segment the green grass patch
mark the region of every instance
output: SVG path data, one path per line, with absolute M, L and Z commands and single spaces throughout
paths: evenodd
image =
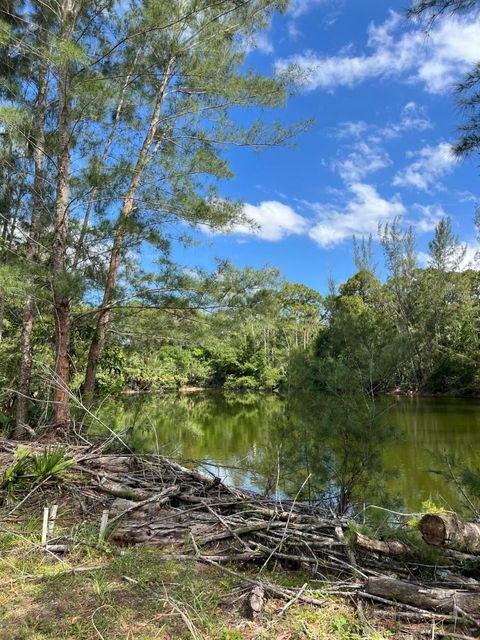
M 279 619 L 278 614 L 285 601 L 267 598 L 264 613 L 258 621 L 249 620 L 241 597 L 246 583 L 216 568 L 193 561 L 179 562 L 166 558 L 166 552 L 156 548 L 131 547 L 125 550 L 125 556 L 115 556 L 77 543 L 61 562 L 39 548 L 40 522 L 29 519 L 17 527 L 8 524 L 8 532 L 0 532 L 0 640 L 111 640 L 180 640 L 192 638 L 192 628 L 201 640 L 303 640 L 307 638 L 322 640 L 378 640 L 389 637 L 388 633 L 371 628 L 362 631 L 355 613 L 344 601 L 329 599 L 323 608 L 296 603 Z M 298 589 L 307 579 L 307 574 L 288 572 L 278 566 L 262 573 L 262 579 Z M 249 577 L 256 577 L 258 568 L 246 567 L 240 571 Z M 100 567 L 89 571 L 69 573 L 70 568 Z M 89 531 L 79 528 L 74 532 L 78 541 Z

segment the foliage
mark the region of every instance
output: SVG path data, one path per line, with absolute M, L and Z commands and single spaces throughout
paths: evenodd
M 414 516 L 408 520 L 408 526 L 412 529 L 417 529 L 422 515 L 426 513 L 434 514 L 435 513 L 445 513 L 445 508 L 436 504 L 431 498 L 430 498 L 423 502 L 422 503 L 421 508 L 421 512 L 418 516 Z
M 59 446 L 46 447 L 41 453 L 32 453 L 31 449 L 18 447 L 16 451 L 12 462 L 4 471 L 0 485 L 0 489 L 8 492 L 12 492 L 19 487 L 33 487 L 48 479 L 52 479 L 58 482 L 61 478 L 63 472 L 74 464 L 74 461 L 68 457 L 66 448 Z
M 128 316 L 130 328 L 135 326 L 139 309 L 192 314 L 194 309 L 235 306 L 236 270 L 224 268 L 217 288 L 214 277 L 192 278 L 168 259 L 172 239 L 188 245 L 190 231 L 201 225 L 226 230 L 239 223 L 250 225 L 242 204 L 228 196 L 227 181 L 233 177 L 228 149 L 241 146 L 257 150 L 269 146 L 286 144 L 310 125 L 306 122 L 284 126 L 263 112 L 284 105 L 289 89 L 283 80 L 262 74 L 245 63 L 249 45 L 261 31 L 268 28 L 276 11 L 285 11 L 287 0 L 217 1 L 191 1 L 142 0 L 130 3 L 100 2 L 31 3 L 24 0 L 14 0 L 0 10 L 0 118 L 2 125 L 0 155 L 2 234 L 0 241 L 0 333 L 14 320 L 11 343 L 19 352 L 8 373 L 18 379 L 16 432 L 21 435 L 28 423 L 28 400 L 39 386 L 32 358 L 39 345 L 48 345 L 55 373 L 52 378 L 54 422 L 68 426 L 70 388 L 90 397 L 94 391 L 119 391 L 129 383 L 160 388 L 207 382 L 230 375 L 262 377 L 259 363 L 239 362 L 244 371 L 212 371 L 207 357 L 188 356 L 189 347 L 169 353 L 167 342 L 160 363 L 134 363 L 127 372 L 130 343 L 124 336 L 110 340 L 119 313 Z M 34 335 L 40 322 L 49 338 L 39 343 Z M 140 254 L 148 249 L 152 263 L 146 271 Z M 278 376 L 269 373 L 264 384 L 274 384 Z M 245 268 L 244 275 L 252 281 L 257 275 Z
M 52 446 L 44 449 L 41 453 L 32 455 L 30 467 L 32 475 L 34 476 L 34 482 L 38 483 L 49 477 L 59 477 L 63 471 L 75 464 L 73 460 L 67 457 L 67 451 L 65 447 L 59 446 Z
M 3 490 L 11 491 L 24 477 L 31 461 L 29 458 L 31 450 L 27 448 L 18 447 L 15 452 L 13 460 L 3 473 L 0 488 Z

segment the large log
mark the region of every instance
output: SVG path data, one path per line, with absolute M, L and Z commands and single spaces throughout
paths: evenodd
M 375 577 L 367 579 L 366 592 L 372 595 L 381 597 L 386 599 L 439 613 L 452 614 L 464 612 L 471 615 L 480 614 L 480 594 L 476 592 L 453 589 L 429 588 L 388 577 Z
M 400 541 L 392 540 L 382 541 L 370 538 L 358 532 L 353 532 L 351 539 L 354 545 L 359 547 L 365 550 L 386 555 L 395 556 L 402 556 L 407 555 L 412 552 L 409 547 Z
M 480 523 L 468 522 L 462 523 L 455 514 L 445 513 L 438 513 L 436 514 L 427 514 L 423 516 L 419 523 L 419 528 L 425 541 L 430 545 L 449 548 L 468 553 L 480 553 Z

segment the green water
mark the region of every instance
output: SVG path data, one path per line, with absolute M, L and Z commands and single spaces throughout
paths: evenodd
M 341 469 L 349 482 L 358 476 L 362 485 L 363 497 L 367 502 L 398 505 L 415 512 L 427 498 L 458 509 L 460 499 L 457 487 L 430 469 L 443 470 L 445 452 L 478 469 L 480 458 L 480 403 L 473 400 L 445 398 L 381 398 L 373 407 L 360 401 L 303 397 L 287 398 L 279 395 L 203 393 L 133 396 L 103 404 L 100 416 L 118 429 L 127 429 L 126 437 L 134 450 L 146 452 L 158 451 L 188 461 L 198 460 L 230 483 L 264 492 L 295 496 L 305 482 L 301 496 L 311 498 L 335 494 L 337 487 L 345 481 Z

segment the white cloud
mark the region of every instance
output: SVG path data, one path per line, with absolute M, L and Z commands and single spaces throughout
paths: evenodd
M 297 213 L 289 206 L 277 201 L 263 201 L 258 205 L 246 204 L 244 208 L 244 214 L 246 218 L 251 224 L 247 222 L 234 225 L 227 230 L 227 233 L 244 235 L 249 236 L 255 236 L 267 241 L 278 241 L 289 235 L 297 235 L 306 233 L 309 224 L 307 220 Z
M 405 105 L 402 110 L 401 119 L 397 126 L 398 131 L 403 131 L 410 130 L 423 131 L 433 127 L 432 123 L 428 117 L 425 107 L 420 106 L 413 101 L 411 101 Z
M 409 82 L 422 82 L 429 93 L 442 93 L 448 90 L 461 74 L 479 59 L 480 20 L 474 20 L 471 15 L 446 19 L 437 23 L 431 30 L 428 39 L 421 27 L 414 27 L 405 32 L 405 19 L 397 13 L 391 12 L 389 18 L 380 25 L 370 24 L 367 45 L 370 53 L 358 55 L 351 55 L 348 50 L 332 56 L 324 56 L 313 51 L 308 51 L 277 62 L 276 67 L 278 72 L 286 71 L 291 64 L 304 73 L 299 82 L 302 88 L 307 91 L 317 89 L 332 90 L 340 86 L 351 87 L 364 81 L 375 78 L 396 77 Z
M 376 234 L 379 223 L 385 223 L 405 213 L 405 207 L 397 196 L 390 200 L 382 198 L 372 185 L 361 183 L 355 183 L 349 186 L 351 198 L 344 207 L 336 207 L 328 204 L 314 203 L 310 205 L 317 215 L 317 221 L 309 232 L 309 236 L 322 248 L 332 247 L 351 237 L 355 234 L 361 236 L 369 234 Z
M 436 188 L 440 187 L 439 178 L 453 170 L 457 160 L 453 154 L 449 143 L 443 142 L 435 146 L 426 146 L 419 151 L 409 153 L 409 157 L 416 158 L 413 162 L 404 169 L 396 173 L 393 182 L 394 186 L 410 187 L 414 187 L 420 190 L 427 191 L 432 188 Z
M 297 18 L 305 14 L 309 11 L 315 6 L 317 6 L 331 1 L 329 0 L 292 0 L 289 6 L 288 12 L 293 18 Z
M 383 141 L 393 139 L 408 131 L 424 131 L 433 127 L 433 126 L 424 107 L 412 101 L 404 106 L 401 112 L 398 120 L 391 122 L 384 126 L 372 125 L 362 120 L 358 121 L 348 121 L 342 122 L 338 125 L 334 135 L 338 140 L 348 140 L 364 138 L 370 142 L 377 144 Z
M 442 207 L 431 205 L 421 205 L 417 204 L 413 207 L 420 212 L 420 218 L 414 221 L 413 224 L 418 232 L 423 233 L 433 231 L 442 218 L 445 218 L 447 214 Z
M 293 41 L 297 40 L 302 34 L 297 25 L 295 21 L 291 20 L 292 21 L 289 21 L 287 26 L 289 38 Z
M 479 259 L 480 251 L 480 245 L 477 243 L 464 243 L 465 250 L 465 254 L 461 263 L 459 270 L 463 271 L 469 268 L 478 268 Z
M 462 191 L 457 193 L 460 202 L 472 202 L 476 204 L 477 206 L 480 202 L 480 196 L 476 195 L 469 191 Z
M 477 242 L 471 243 L 467 242 L 462 244 L 462 247 L 457 258 L 451 258 L 451 266 L 450 270 L 461 272 L 470 269 L 476 269 L 478 268 L 480 253 L 480 246 Z M 417 259 L 420 266 L 424 268 L 430 265 L 431 259 L 429 253 L 421 251 L 417 255 Z
M 342 140 L 347 139 L 358 138 L 368 131 L 370 129 L 370 125 L 363 121 L 347 121 L 339 124 L 337 129 L 335 133 L 335 137 Z
M 264 33 L 260 33 L 255 37 L 256 43 L 256 49 L 261 52 L 267 54 L 272 54 L 274 51 L 273 42 L 272 44 L 271 40 L 268 35 Z
M 391 165 L 391 161 L 388 153 L 376 145 L 371 145 L 363 141 L 359 141 L 354 145 L 353 149 L 344 160 L 334 162 L 333 167 L 337 170 L 344 181 L 348 183 L 358 182 L 364 178 L 369 174 Z

